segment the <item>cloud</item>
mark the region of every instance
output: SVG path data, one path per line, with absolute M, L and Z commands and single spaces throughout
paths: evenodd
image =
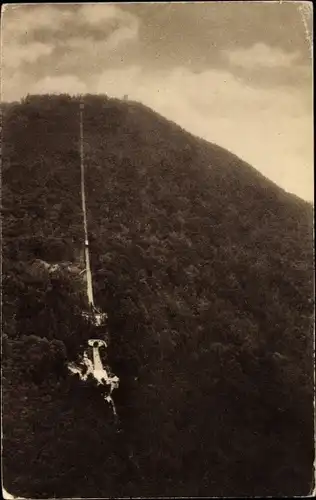
M 94 4 L 90 5 L 83 5 L 78 12 L 78 16 L 92 27 L 103 28 L 110 28 L 111 32 L 105 41 L 105 48 L 111 50 L 115 49 L 123 42 L 137 39 L 139 30 L 139 20 L 137 16 L 133 15 L 130 12 L 122 10 L 119 6 L 108 4 Z
M 60 77 L 47 77 L 33 85 L 30 93 L 35 94 L 52 94 L 67 93 L 71 95 L 82 94 L 87 92 L 87 88 L 86 84 L 81 81 L 76 77 L 71 75 L 65 75 Z
M 138 33 L 138 24 L 134 24 L 130 26 L 124 26 L 115 31 L 109 38 L 107 41 L 107 48 L 111 50 L 116 49 L 120 44 L 124 42 L 133 40 L 137 37 Z
M 30 63 L 22 69 L 40 78 L 43 74 L 43 67 L 51 74 L 54 69 L 66 73 L 84 72 L 89 73 L 96 70 L 102 64 L 108 63 L 115 53 L 118 56 L 120 50 L 131 46 L 131 43 L 138 40 L 139 28 L 139 21 L 138 17 L 116 6 L 108 4 L 74 5 L 70 7 L 66 4 L 57 6 L 43 5 L 36 5 L 16 6 L 5 9 L 2 24 L 2 46 L 4 71 L 3 78 L 10 78 L 5 72 L 9 67 L 17 69 L 24 63 Z M 40 64 L 36 63 L 41 56 Z
M 234 50 L 227 50 L 223 51 L 223 54 L 230 64 L 247 69 L 250 69 L 258 67 L 265 68 L 289 68 L 297 60 L 300 55 L 299 52 L 286 52 L 277 47 L 271 47 L 263 43 L 258 43 L 248 48 L 242 48 Z
M 120 17 L 122 12 L 119 7 L 110 4 L 106 6 L 103 4 L 92 4 L 88 5 L 84 5 L 80 7 L 79 15 L 86 21 L 92 25 L 98 25 L 103 23 Z
M 23 6 L 13 5 L 7 5 L 3 12 L 2 27 L 2 43 L 6 44 L 13 40 L 15 44 L 19 38 L 29 35 L 36 30 L 41 29 L 62 28 L 62 26 L 72 18 L 71 12 L 63 9 L 56 9 L 55 7 L 48 5 L 27 5 Z
M 110 4 L 90 4 L 86 5 L 83 5 L 78 12 L 78 15 L 85 21 L 94 26 L 97 25 L 104 25 L 104 23 L 115 20 L 118 20 L 128 25 L 134 23 L 137 18 L 129 12 L 123 10 L 116 5 Z
M 111 36 L 122 31 L 123 35 L 116 38 L 119 39 L 130 39 L 137 36 L 139 27 L 139 21 L 138 17 L 114 5 L 108 4 L 72 5 L 71 8 L 67 4 L 55 5 L 39 5 L 11 6 L 5 9 L 2 23 L 3 39 L 3 43 L 10 44 L 13 40 L 15 44 L 21 41 L 29 42 L 35 39 L 42 42 L 44 37 L 50 37 L 53 43 L 52 35 L 60 33 L 62 41 L 66 42 L 74 37 L 82 37 L 83 42 L 86 35 L 92 37 L 97 36 L 98 40 L 102 39 L 106 40 L 110 34 Z M 56 43 L 60 42 L 57 38 Z M 40 40 L 36 39 L 38 36 Z
M 70 53 L 73 58 L 73 52 L 76 52 L 78 57 L 82 57 L 83 56 L 92 58 L 96 60 L 100 55 L 116 49 L 125 42 L 136 40 L 138 33 L 138 24 L 133 22 L 130 26 L 124 25 L 118 27 L 104 39 L 96 40 L 91 35 L 84 38 L 79 36 L 73 37 L 68 39 L 63 42 L 63 49 L 66 53 L 64 58 L 67 59 L 67 50 Z
M 40 57 L 49 55 L 54 51 L 54 46 L 52 45 L 36 42 L 28 44 L 27 46 L 20 45 L 22 44 L 12 43 L 9 47 L 7 44 L 3 44 L 2 53 L 2 63 L 5 68 L 17 68 L 24 62 L 33 63 L 37 61 Z

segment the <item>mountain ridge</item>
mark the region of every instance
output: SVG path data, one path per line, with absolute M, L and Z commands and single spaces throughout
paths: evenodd
M 231 152 L 195 137 L 142 105 L 96 96 L 84 96 L 84 140 L 88 221 L 96 303 L 109 315 L 108 325 L 111 341 L 108 351 L 109 363 L 122 382 L 114 398 L 121 425 L 119 434 L 106 410 L 98 401 L 98 393 L 93 386 L 85 388 L 67 376 L 64 366 L 81 352 L 88 338 L 96 335 L 80 317 L 85 298 L 76 284 L 63 273 L 35 286 L 26 279 L 28 264 L 33 259 L 75 262 L 83 242 L 82 218 L 80 201 L 79 98 L 64 96 L 30 96 L 3 112 L 3 194 L 5 213 L 3 232 L 5 342 L 12 358 L 4 356 L 7 383 L 4 387 L 4 472 L 15 493 L 34 496 L 157 495 L 199 495 L 232 496 L 307 494 L 312 476 L 313 432 L 312 318 L 313 314 L 313 245 L 312 206 L 281 189 Z M 57 444 L 45 429 L 36 431 L 33 441 L 21 446 L 16 432 L 42 419 L 52 424 L 58 407 L 67 430 L 57 433 Z M 19 421 L 19 391 L 29 392 L 32 403 L 24 406 L 25 422 Z M 71 455 L 62 456 L 64 443 L 80 458 L 74 469 Z M 36 458 L 43 438 L 48 443 L 45 458 Z M 40 479 L 46 467 L 50 474 L 47 482 Z M 51 398 L 47 410 L 42 398 Z M 14 451 L 22 459 L 14 463 Z

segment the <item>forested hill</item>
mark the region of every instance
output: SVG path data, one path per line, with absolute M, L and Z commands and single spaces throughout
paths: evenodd
M 109 360 L 122 385 L 114 396 L 120 421 L 117 425 L 94 384 L 84 384 L 68 373 L 67 367 L 96 332 L 89 330 L 81 315 L 84 299 L 80 283 L 66 272 L 54 274 L 34 271 L 34 262 L 66 263 L 80 268 L 83 234 L 80 198 L 79 99 L 62 96 L 29 96 L 20 103 L 3 105 L 3 147 L 2 176 L 3 222 L 3 458 L 4 487 L 12 494 L 27 497 L 182 496 L 308 495 L 313 477 L 313 255 L 312 206 L 278 187 L 236 156 L 215 145 L 195 137 L 140 104 L 90 95 L 85 96 L 84 123 L 87 202 L 96 303 L 109 314 Z

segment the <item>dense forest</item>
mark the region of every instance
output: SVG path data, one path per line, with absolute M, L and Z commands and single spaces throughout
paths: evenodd
M 84 96 L 84 139 L 88 217 L 96 304 L 109 315 L 106 329 L 96 331 L 80 314 L 86 305 L 81 282 L 66 271 L 48 273 L 34 266 L 34 262 L 80 264 L 83 236 L 80 196 L 79 97 L 45 95 L 25 97 L 21 102 L 2 105 L 2 210 L 3 218 L 2 339 L 3 485 L 12 494 L 29 498 L 135 496 L 278 496 L 307 495 L 312 487 L 314 449 L 313 422 L 313 206 L 280 189 L 232 153 L 192 135 L 139 103 L 88 95 Z M 119 418 L 117 422 L 94 382 L 84 383 L 69 373 L 66 364 L 76 359 L 86 346 L 88 338 L 110 334 L 107 357 L 113 370 L 120 378 L 120 388 L 113 394 Z

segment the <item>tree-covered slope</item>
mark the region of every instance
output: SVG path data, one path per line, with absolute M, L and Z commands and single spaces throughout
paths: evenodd
M 3 409 L 4 485 L 11 493 L 26 496 L 190 495 L 301 495 L 309 493 L 312 477 L 313 447 L 313 334 L 312 330 L 313 298 L 312 206 L 279 188 L 237 157 L 220 147 L 194 137 L 141 104 L 85 95 L 84 129 L 88 218 L 96 301 L 109 314 L 109 359 L 122 384 L 114 397 L 120 421 L 117 425 L 96 388 L 72 379 L 65 366 L 82 350 L 88 338 L 98 333 L 88 328 L 80 313 L 84 303 L 80 284 L 66 273 L 40 276 L 30 272 L 33 260 L 79 263 L 83 239 L 80 199 L 79 123 L 79 100 L 65 96 L 30 96 L 18 104 L 6 105 L 3 114 L 3 156 L 2 177 L 3 217 Z

